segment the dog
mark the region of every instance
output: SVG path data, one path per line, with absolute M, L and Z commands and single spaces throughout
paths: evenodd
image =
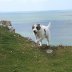
M 32 30 L 36 38 L 36 43 L 40 46 L 42 46 L 42 40 L 46 38 L 47 40 L 47 46 L 51 44 L 49 43 L 50 41 L 50 30 L 51 22 L 49 22 L 48 26 L 43 25 L 39 24 L 35 24 L 32 26 Z

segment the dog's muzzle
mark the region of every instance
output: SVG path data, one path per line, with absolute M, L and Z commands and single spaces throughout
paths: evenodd
M 36 34 L 38 33 L 34 30 L 33 32 Z

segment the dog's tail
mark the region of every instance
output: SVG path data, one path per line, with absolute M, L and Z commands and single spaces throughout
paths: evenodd
M 50 21 L 47 27 L 48 28 L 50 28 L 51 24 L 51 23 Z

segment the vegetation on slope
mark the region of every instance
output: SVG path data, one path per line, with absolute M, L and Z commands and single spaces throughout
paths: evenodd
M 31 41 L 26 38 L 25 38 L 18 34 L 9 32 L 7 28 L 1 27 L 0 28 L 0 72 L 72 72 L 72 47 L 70 46 L 60 46 L 46 47 L 48 46 L 37 47 L 34 42 Z M 53 49 L 53 53 L 50 54 L 46 53 L 46 49 L 48 48 L 52 48 Z

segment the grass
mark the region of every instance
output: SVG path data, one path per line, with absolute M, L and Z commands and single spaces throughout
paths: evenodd
M 34 42 L 30 41 L 26 38 L 25 38 L 18 34 L 10 33 L 7 29 L 7 28 L 0 27 L 0 72 L 72 72 L 72 46 L 54 46 L 46 47 L 48 46 L 37 47 Z M 53 49 L 53 53 L 49 54 L 46 53 L 46 49 L 49 48 Z

